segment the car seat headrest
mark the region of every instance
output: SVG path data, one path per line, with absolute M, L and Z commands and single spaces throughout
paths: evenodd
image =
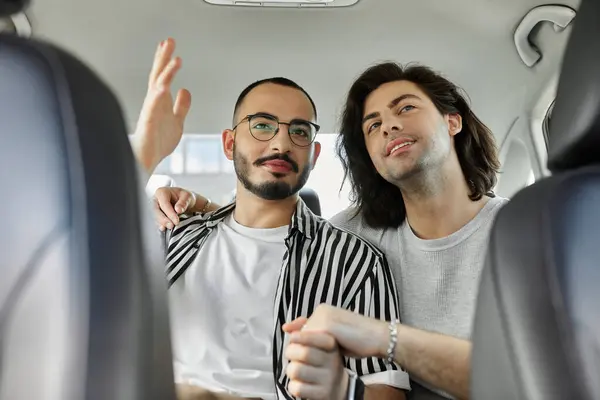
M 22 11 L 28 6 L 30 0 L 0 0 L 0 17 L 3 17 L 12 15 Z
M 320 216 L 322 215 L 320 201 L 317 192 L 310 188 L 304 187 L 299 191 L 299 195 L 306 205 L 315 215 Z
M 600 1 L 583 1 L 578 12 L 564 56 L 557 96 L 550 120 L 548 136 L 548 145 L 549 149 L 548 166 L 552 172 L 577 168 L 593 164 L 600 164 L 600 41 L 593 39 L 600 37 Z

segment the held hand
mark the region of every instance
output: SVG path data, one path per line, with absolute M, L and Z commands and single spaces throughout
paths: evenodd
M 389 339 L 388 324 L 384 321 L 366 317 L 362 315 L 321 303 L 315 310 L 309 319 L 299 318 L 283 326 L 283 330 L 292 335 L 292 339 L 300 333 L 316 331 L 327 333 L 333 337 L 341 348 L 344 355 L 356 358 L 376 357 L 385 358 Z
M 297 397 L 313 400 L 344 400 L 347 394 L 348 381 L 349 377 L 344 368 L 342 356 L 334 339 L 329 334 L 318 332 L 302 332 L 291 341 L 285 352 L 285 357 L 291 360 L 285 372 L 290 380 L 288 387 L 289 392 Z
M 171 92 L 171 85 L 177 72 L 181 67 L 181 61 L 179 57 L 173 58 L 175 43 L 173 39 L 167 39 L 158 45 L 148 83 L 148 89 L 138 121 L 132 143 L 137 160 L 146 170 L 150 174 L 163 159 L 172 153 L 179 143 L 182 137 L 185 119 L 191 106 L 191 94 L 186 89 L 180 89 L 174 101 Z
M 196 204 L 196 196 L 194 193 L 178 187 L 160 187 L 155 193 L 153 200 L 153 204 L 155 220 L 158 225 L 160 230 L 171 229 L 179 223 L 179 215 L 188 211 L 193 212 Z

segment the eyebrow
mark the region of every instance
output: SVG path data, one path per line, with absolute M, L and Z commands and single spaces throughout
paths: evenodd
M 407 99 L 411 98 L 420 100 L 421 99 L 417 96 L 413 94 L 405 94 L 396 98 L 389 103 L 387 107 L 391 109 L 404 100 Z M 362 122 L 363 124 L 369 120 L 372 119 L 376 118 L 380 116 L 380 112 L 374 112 L 369 114 L 364 117 Z
M 278 120 L 279 122 L 279 117 L 267 112 L 257 112 L 249 115 L 260 116 L 266 116 L 274 118 Z M 298 117 L 292 119 L 288 122 L 296 122 L 313 123 L 317 123 L 306 119 Z

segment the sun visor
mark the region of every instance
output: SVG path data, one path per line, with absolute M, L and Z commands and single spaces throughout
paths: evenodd
M 600 164 L 600 40 L 596 40 L 600 37 L 600 1 L 590 0 L 582 0 L 564 56 L 556 100 L 549 123 L 548 142 L 548 167 L 553 172 L 581 167 L 593 164 Z
M 359 0 L 245 0 L 241 1 L 235 0 L 203 0 L 207 3 L 215 5 L 227 6 L 256 7 L 279 7 L 302 8 L 323 8 L 346 7 L 356 4 Z

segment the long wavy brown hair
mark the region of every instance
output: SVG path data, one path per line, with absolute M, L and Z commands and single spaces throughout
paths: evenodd
M 441 114 L 445 115 L 459 113 L 462 118 L 462 132 L 455 136 L 454 143 L 461 168 L 471 190 L 469 198 L 475 202 L 485 195 L 494 197 L 493 188 L 496 184 L 500 165 L 496 143 L 492 132 L 473 112 L 462 90 L 444 77 L 425 66 L 415 64 L 406 66 L 391 62 L 386 62 L 372 67 L 363 72 L 350 88 L 341 118 L 340 133 L 337 142 L 337 152 L 342 162 L 345 174 L 344 181 L 348 178 L 351 185 L 353 203 L 368 225 L 377 228 L 399 227 L 405 220 L 406 212 L 399 188 L 385 180 L 377 171 L 368 153 L 362 128 L 365 101 L 369 94 L 385 83 L 404 80 L 414 83 L 428 96 Z

